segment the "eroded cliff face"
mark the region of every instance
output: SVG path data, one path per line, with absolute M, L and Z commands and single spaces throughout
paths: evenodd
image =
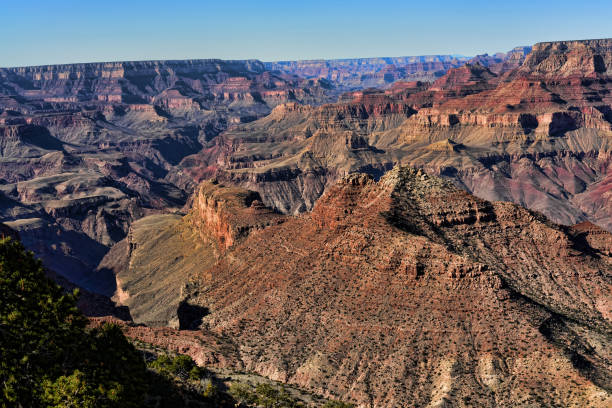
M 612 101 L 610 91 L 612 80 L 609 74 L 611 39 L 537 44 L 526 57 L 527 48 L 515 53 L 516 68 L 505 70 L 492 70 L 493 62 L 486 58 L 475 59 L 473 64 L 451 69 L 432 84 L 398 82 L 384 92 L 372 90 L 348 93 L 339 103 L 315 107 L 280 105 L 267 117 L 229 130 L 198 154 L 187 157 L 181 166 L 197 180 L 213 176 L 236 183 L 259 192 L 264 203 L 284 212 L 293 213 L 312 209 L 317 197 L 342 176 L 359 170 L 378 177 L 397 163 L 420 167 L 431 173 L 452 178 L 458 185 L 486 199 L 511 201 L 544 213 L 555 221 L 569 225 L 588 220 L 612 230 L 609 184 L 612 135 Z
M 558 77 L 568 77 L 572 76 L 585 77 L 595 77 L 599 74 L 612 75 L 612 45 L 609 39 L 597 39 L 595 40 L 567 41 L 545 42 L 536 44 L 522 66 L 521 71 L 536 75 L 542 74 L 547 75 L 554 75 Z
M 192 289 L 193 282 L 201 273 L 219 260 L 229 249 L 243 241 L 249 236 L 258 233 L 267 227 L 283 223 L 287 217 L 261 205 L 258 193 L 231 186 L 227 186 L 215 180 L 202 183 L 196 190 L 191 201 L 192 205 L 187 215 L 167 214 L 146 216 L 132 223 L 126 238 L 114 245 L 95 270 L 98 274 L 109 274 L 115 278 L 114 284 L 113 299 L 117 304 L 128 307 L 134 322 L 156 327 L 168 326 L 180 329 L 194 329 L 200 324 L 203 317 L 208 313 L 206 309 L 185 301 L 185 297 Z
M 245 238 L 253 231 L 260 230 L 268 226 L 283 223 L 285 217 L 264 206 L 261 202 L 258 193 L 231 186 L 225 186 L 217 181 L 208 181 L 201 184 L 197 190 L 194 198 L 191 219 L 193 224 L 204 240 L 212 240 L 220 252 L 224 251 Z
M 17 94 L 30 100 L 43 101 L 49 104 L 87 102 L 152 104 L 170 109 L 203 108 L 211 103 L 241 101 L 254 102 L 258 99 L 268 102 L 290 98 L 290 93 L 295 92 L 294 97 L 308 95 L 308 91 L 300 88 L 300 78 L 271 74 L 258 60 L 231 61 L 210 59 L 206 60 L 148 61 L 75 64 L 0 69 L 0 77 L 3 82 L 2 93 L 6 95 Z
M 283 382 L 289 382 L 322 394 L 355 402 L 360 406 L 468 406 L 481 405 L 512 406 L 536 403 L 569 406 L 602 406 L 610 403 L 610 380 L 607 364 L 612 321 L 609 312 L 611 235 L 590 223 L 568 228 L 549 223 L 543 216 L 508 203 L 484 201 L 420 170 L 396 168 L 377 181 L 364 174 L 352 174 L 330 188 L 307 216 L 286 217 L 283 223 L 271 224 L 252 233 L 225 249 L 214 264 L 201 267 L 184 293 L 189 303 L 207 309 L 201 325 L 215 335 L 231 339 L 240 351 L 240 367 Z M 198 227 L 217 235 L 217 222 L 201 209 L 189 216 L 204 218 Z M 244 202 L 244 192 L 220 188 L 225 202 Z

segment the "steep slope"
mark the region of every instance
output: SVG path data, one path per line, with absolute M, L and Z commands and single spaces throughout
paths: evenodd
M 450 177 L 460 186 L 485 199 L 511 201 L 543 213 L 556 222 L 569 225 L 588 220 L 612 231 L 612 206 L 610 190 L 610 165 L 612 157 L 612 110 L 610 64 L 612 39 L 536 44 L 517 69 L 493 71 L 477 61 L 473 64 L 451 69 L 431 85 L 398 82 L 386 91 L 356 91 L 338 103 L 315 107 L 299 107 L 292 104 L 278 106 L 269 116 L 227 131 L 197 154 L 187 157 L 180 165 L 197 180 L 213 176 L 232 181 L 259 192 L 265 204 L 273 206 L 283 212 L 293 213 L 311 209 L 315 201 L 334 181 L 351 172 L 364 171 L 377 177 L 397 163 L 425 168 L 429 173 Z
M 542 405 L 549 406 L 600 407 L 612 403 L 610 370 L 612 235 L 588 223 L 569 228 L 552 224 L 542 216 L 508 203 L 483 201 L 438 178 L 410 168 L 395 168 L 377 182 L 363 174 L 350 175 L 329 189 L 308 216 L 284 217 L 280 225 L 263 216 L 263 226 L 223 250 L 214 265 L 203 261 L 185 289 L 186 303 L 207 310 L 198 318 L 205 329 L 235 344 L 241 367 L 280 381 L 292 383 L 319 393 L 356 402 L 361 406 L 485 406 L 508 407 Z M 212 208 L 189 215 L 202 218 L 198 228 L 219 245 L 218 224 L 209 222 Z M 221 186 L 217 194 L 210 182 L 201 189 L 200 200 L 220 193 L 229 203 L 249 193 Z M 238 220 L 248 207 L 227 207 L 220 212 L 230 211 Z M 166 244 L 158 242 L 153 250 L 162 251 Z
M 129 308 L 132 319 L 137 323 L 142 323 L 152 326 L 168 326 L 184 329 L 193 328 L 207 312 L 205 308 L 201 308 L 183 301 L 190 290 L 191 282 L 201 271 L 214 265 L 227 249 L 242 241 L 248 236 L 268 226 L 283 223 L 285 217 L 262 206 L 256 193 L 210 181 L 202 184 L 196 191 L 191 211 L 184 217 L 172 214 L 146 216 L 133 223 L 126 238 L 111 248 L 95 271 L 99 274 L 110 275 L 116 277 L 116 287 L 113 299 L 118 303 Z
M 126 321 L 130 321 L 131 317 L 129 313 L 129 309 L 125 307 L 119 307 L 106 296 L 96 293 L 90 292 L 76 285 L 52 270 L 45 268 L 44 272 L 46 276 L 54 281 L 68 293 L 72 294 L 75 289 L 78 289 L 79 294 L 76 300 L 76 303 L 80 311 L 87 316 L 111 316 L 114 318 L 119 318 Z M 0 223 L 0 239 L 9 238 L 15 241 L 21 241 L 20 235 L 13 229 L 6 224 Z

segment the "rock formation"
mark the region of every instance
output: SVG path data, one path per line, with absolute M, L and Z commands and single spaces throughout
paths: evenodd
M 511 70 L 520 66 L 524 61 L 526 56 L 531 52 L 532 48 L 531 46 L 520 46 L 514 48 L 507 53 L 497 53 L 493 55 L 483 54 L 470 59 L 469 63 L 473 64 L 477 63 L 487 67 L 493 72 L 500 74 Z
M 277 379 L 357 402 L 364 406 L 472 406 L 477 405 L 514 406 L 540 401 L 551 405 L 604 406 L 610 402 L 609 349 L 611 323 L 609 311 L 611 258 L 600 250 L 535 214 L 510 204 L 485 202 L 426 174 L 407 169 L 396 169 L 377 182 L 363 175 L 351 175 L 325 193 L 309 217 L 292 219 L 246 240 L 201 277 L 202 289 L 195 299 L 212 311 L 204 320 L 204 326 L 235 339 L 241 346 L 241 356 L 246 368 Z
M 284 222 L 269 222 L 270 213 L 255 207 L 245 221 L 247 191 L 206 182 L 194 200 L 194 211 L 185 217 L 181 231 L 196 235 L 203 246 L 214 244 L 224 248 L 211 263 L 205 251 L 187 255 L 195 266 L 182 293 L 184 302 L 207 311 L 198 318 L 202 332 L 175 332 L 134 328 L 131 335 L 155 343 L 163 340 L 172 348 L 186 347 L 193 356 L 202 350 L 208 356 L 217 354 L 194 337 L 215 337 L 228 342 L 227 357 L 215 357 L 221 367 L 234 366 L 336 398 L 353 401 L 360 406 L 499 406 L 548 405 L 601 407 L 611 403 L 612 380 L 609 368 L 612 319 L 610 308 L 612 235 L 589 223 L 569 228 L 551 223 L 541 215 L 508 203 L 482 201 L 444 180 L 414 169 L 396 167 L 377 182 L 365 174 L 351 174 L 329 188 L 309 215 L 281 217 Z M 158 240 L 150 231 L 142 244 L 159 257 L 176 258 L 168 240 Z M 236 230 L 224 220 L 239 220 L 236 225 L 262 225 L 229 246 L 222 231 Z M 149 283 L 155 281 L 145 272 L 138 277 Z M 253 213 L 262 214 L 263 223 L 257 223 Z
M 282 223 L 286 218 L 263 206 L 257 193 L 246 191 L 240 188 L 224 186 L 216 181 L 210 181 L 202 184 L 198 187 L 193 203 L 192 215 L 191 220 L 204 240 L 208 239 L 217 246 L 217 252 L 222 252 L 245 238 L 253 231 L 260 230 L 268 226 Z
M 484 58 L 451 70 L 431 84 L 398 82 L 385 91 L 365 90 L 346 94 L 340 102 L 316 107 L 297 106 L 293 104 L 279 106 L 267 117 L 227 130 L 198 154 L 186 158 L 181 166 L 197 180 L 212 177 L 232 181 L 260 193 L 265 204 L 287 213 L 295 213 L 312 208 L 317 199 L 334 181 L 351 172 L 364 171 L 378 177 L 397 163 L 420 167 L 431 173 L 451 178 L 461 187 L 485 199 L 510 201 L 544 213 L 554 221 L 570 225 L 587 220 L 612 231 L 612 206 L 610 190 L 610 165 L 612 156 L 611 39 L 536 44 L 531 52 L 525 56 L 526 49 L 516 51 L 513 61 L 523 61 L 513 69 L 492 69 L 493 64 Z
M 229 248 L 241 242 L 249 236 L 269 226 L 281 224 L 287 218 L 263 206 L 257 193 L 232 186 L 226 186 L 216 181 L 207 181 L 196 188 L 189 213 L 183 217 L 173 214 L 146 216 L 132 223 L 126 238 L 111 248 L 95 271 L 99 274 L 110 274 L 116 277 L 116 287 L 113 298 L 118 304 L 129 307 L 133 321 L 151 326 L 169 326 L 177 328 L 192 328 L 194 323 L 201 320 L 208 312 L 184 301 L 194 279 L 202 270 L 215 264 Z

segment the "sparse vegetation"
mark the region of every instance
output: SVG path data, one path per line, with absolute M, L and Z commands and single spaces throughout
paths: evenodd
M 232 383 L 229 388 L 229 392 L 232 396 L 241 406 L 250 407 L 277 408 L 293 408 L 306 407 L 306 405 L 290 394 L 284 386 L 276 387 L 266 383 L 260 383 L 254 387 L 241 383 Z M 329 405 L 323 405 L 330 408 L 343 406 Z M 345 405 L 348 407 L 352 405 Z
M 183 407 L 191 406 L 206 407 L 235 407 L 236 401 L 227 393 L 221 391 L 219 385 L 220 381 L 210 372 L 204 368 L 197 366 L 191 357 L 182 354 L 172 355 L 161 353 L 148 360 L 147 365 L 155 379 L 149 393 L 148 402 L 156 406 Z
M 191 357 L 184 355 L 178 355 L 173 358 L 165 354 L 161 354 L 154 360 L 148 364 L 148 367 L 159 373 L 166 376 L 174 376 L 183 381 L 188 379 L 196 381 L 202 379 L 206 374 L 206 370 L 197 366 Z
M 354 408 L 354 404 L 347 403 L 339 401 L 327 401 L 323 406 L 323 408 Z

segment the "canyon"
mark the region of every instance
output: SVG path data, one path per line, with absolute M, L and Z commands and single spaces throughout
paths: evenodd
M 386 87 L 398 80 L 427 81 L 432 81 L 441 76 L 449 69 L 459 67 L 470 59 L 466 57 L 449 55 L 433 55 L 429 56 L 396 57 L 386 58 L 365 58 L 326 60 L 282 61 L 265 63 L 266 68 L 310 79 L 326 79 L 340 88 L 345 90 Z M 500 55 L 501 59 L 505 59 L 505 55 Z
M 110 296 L 116 288 L 115 277 L 95 269 L 110 247 L 125 238 L 131 223 L 147 214 L 180 211 L 196 183 L 185 175 L 176 167 L 184 157 L 198 152 L 208 141 L 233 124 L 250 121 L 267 114 L 278 104 L 290 101 L 313 104 L 332 100 L 334 91 L 325 80 L 306 80 L 290 75 L 270 73 L 259 61 L 194 60 L 99 63 L 0 69 L 0 195 L 2 220 L 18 231 L 24 244 L 42 258 L 48 267 L 80 286 Z
M 213 176 L 259 192 L 264 203 L 287 214 L 310 210 L 323 192 L 339 178 L 352 172 L 365 172 L 378 177 L 398 163 L 422 168 L 428 172 L 453 179 L 459 186 L 485 199 L 510 201 L 541 212 L 557 222 L 569 225 L 588 220 L 612 231 L 612 206 L 610 188 L 612 117 L 610 89 L 612 66 L 611 39 L 536 44 L 520 65 L 494 71 L 477 61 L 449 71 L 431 84 L 419 82 L 396 82 L 386 90 L 361 90 L 345 94 L 339 102 L 315 107 L 290 103 L 277 106 L 267 117 L 231 128 L 197 154 L 185 158 L 181 165 L 198 181 Z
M 612 39 L 546 42 L 473 58 L 453 55 L 274 62 L 207 60 L 109 62 L 0 69 L 0 231 L 16 238 L 43 260 L 47 273 L 67 290 L 81 289 L 79 306 L 96 324 L 118 322 L 129 338 L 190 356 L 199 364 L 221 370 L 246 371 L 329 398 L 345 400 L 361 407 L 577 406 L 596 407 L 612 405 L 611 348 L 612 322 Z

